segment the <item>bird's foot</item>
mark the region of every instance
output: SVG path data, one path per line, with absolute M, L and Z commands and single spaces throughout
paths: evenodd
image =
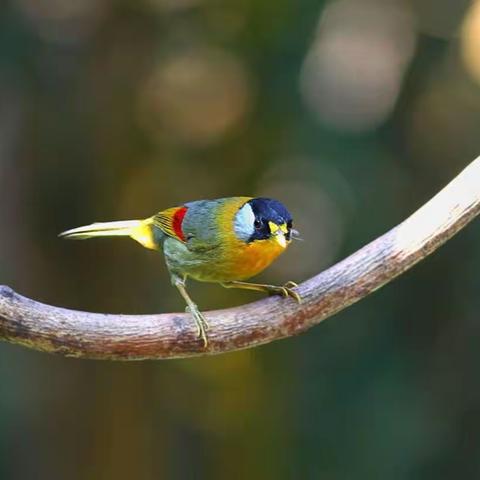
M 297 283 L 290 281 L 282 286 L 278 286 L 265 284 L 261 284 L 238 281 L 231 281 L 221 284 L 226 288 L 235 288 L 259 291 L 261 292 L 265 292 L 271 295 L 280 295 L 284 297 L 291 297 L 299 303 L 301 303 L 301 297 L 294 289 L 298 287 Z
M 269 285 L 267 289 L 270 294 L 280 295 L 285 298 L 291 297 L 295 300 L 300 304 L 302 300 L 301 297 L 294 289 L 299 287 L 294 281 L 290 281 L 281 286 L 277 286 Z
M 193 316 L 197 329 L 197 338 L 202 338 L 205 349 L 208 345 L 208 341 L 206 332 L 208 331 L 209 327 L 207 320 L 205 318 L 196 305 L 191 305 L 186 307 L 185 311 Z

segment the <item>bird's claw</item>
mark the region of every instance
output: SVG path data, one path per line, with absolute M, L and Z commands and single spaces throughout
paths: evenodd
M 281 286 L 273 286 L 268 290 L 273 294 L 278 294 L 285 298 L 291 297 L 298 303 L 300 304 L 302 300 L 300 295 L 292 289 L 299 287 L 294 281 L 290 281 Z
M 202 338 L 205 349 L 208 345 L 208 341 L 206 333 L 209 328 L 208 322 L 203 315 L 196 306 L 187 306 L 185 311 L 193 316 L 197 329 L 197 338 Z

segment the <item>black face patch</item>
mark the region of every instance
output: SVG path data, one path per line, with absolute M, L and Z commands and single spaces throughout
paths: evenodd
M 269 222 L 272 222 L 277 225 L 287 224 L 288 232 L 285 239 L 290 240 L 291 236 L 292 220 L 291 215 L 283 204 L 276 200 L 267 198 L 255 198 L 248 202 L 251 207 L 255 217 L 254 226 L 255 230 L 248 241 L 262 240 L 270 238 L 272 234 L 269 226 Z

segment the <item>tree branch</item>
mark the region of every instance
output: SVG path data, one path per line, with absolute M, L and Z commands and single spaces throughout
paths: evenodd
M 151 315 L 111 315 L 76 311 L 45 305 L 17 294 L 7 286 L 0 287 L 0 339 L 35 349 L 74 357 L 123 360 L 160 359 L 216 354 L 259 345 L 301 333 L 371 293 L 390 281 L 438 248 L 480 213 L 480 156 L 438 194 L 404 222 L 342 261 L 300 285 L 299 291 L 304 301 L 299 305 L 290 299 L 272 297 L 232 309 L 208 312 L 206 316 L 210 324 L 208 350 L 204 349 L 202 340 L 197 339 L 194 322 L 188 315 L 178 313 Z

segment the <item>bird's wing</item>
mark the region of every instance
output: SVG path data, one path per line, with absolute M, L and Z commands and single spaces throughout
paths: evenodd
M 185 243 L 187 240 L 186 236 L 182 228 L 183 220 L 189 208 L 183 205 L 178 207 L 173 207 L 160 212 L 153 217 L 153 221 L 154 225 L 163 231 L 167 235 Z

